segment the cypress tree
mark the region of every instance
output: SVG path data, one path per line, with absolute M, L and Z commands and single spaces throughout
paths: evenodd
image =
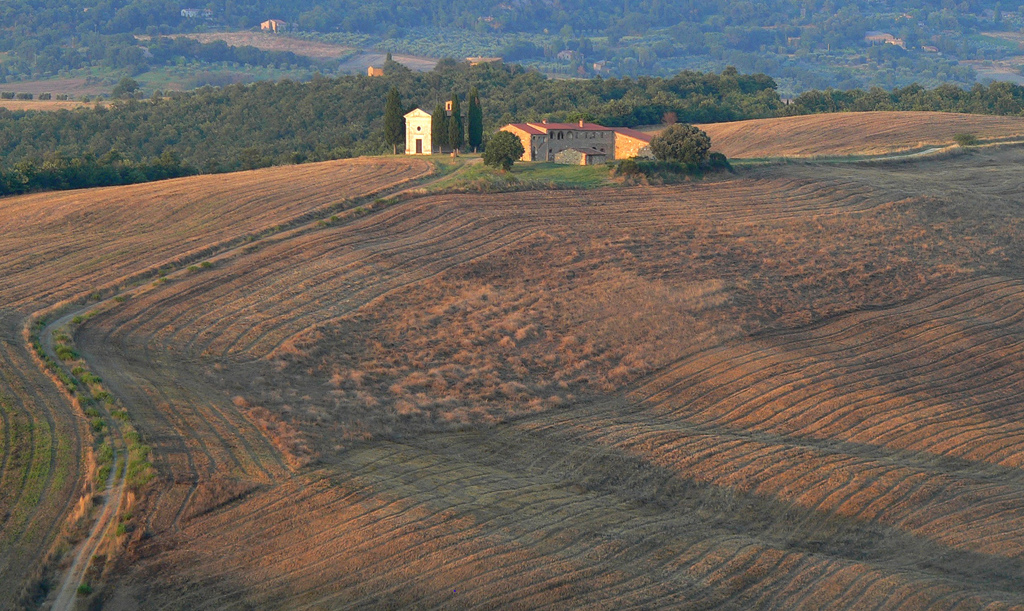
M 446 114 L 443 105 L 438 103 L 433 111 L 431 119 L 431 133 L 432 147 L 436 148 L 440 151 L 444 147 L 448 145 L 448 123 Z
M 470 91 L 468 103 L 468 142 L 475 153 L 482 143 L 483 127 L 482 123 L 483 119 L 482 109 L 480 103 L 478 89 L 474 86 Z
M 404 144 L 404 125 L 400 94 L 397 88 L 393 86 L 388 93 L 386 99 L 384 117 L 384 131 L 385 143 L 393 146 L 393 153 L 397 155 L 397 149 L 399 144 Z
M 449 120 L 448 127 L 448 145 L 456 152 L 464 145 L 464 132 L 459 97 L 453 93 L 452 100 L 452 114 Z

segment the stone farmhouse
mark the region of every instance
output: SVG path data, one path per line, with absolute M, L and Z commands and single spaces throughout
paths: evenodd
M 633 157 L 651 157 L 650 145 L 651 135 L 627 128 L 612 128 L 582 121 L 575 123 L 551 123 L 543 121 L 539 123 L 510 124 L 500 128 L 519 137 L 525 150 L 522 161 L 544 161 L 567 162 L 568 158 L 585 160 L 572 162 L 586 164 L 603 163 L 602 154 L 608 159 L 623 159 Z M 568 156 L 558 154 L 571 148 L 579 154 Z
M 612 128 L 582 121 L 575 123 L 551 123 L 544 121 L 538 123 L 510 124 L 500 128 L 515 135 L 522 141 L 524 149 L 523 161 L 549 161 L 562 164 L 583 165 L 601 164 L 607 161 L 635 157 L 653 157 L 650 148 L 651 135 L 640 131 L 627 128 Z M 432 115 L 422 109 L 417 108 L 404 115 L 406 127 L 406 155 L 431 155 L 434 149 L 431 139 Z M 446 112 L 451 115 L 450 101 L 446 106 Z

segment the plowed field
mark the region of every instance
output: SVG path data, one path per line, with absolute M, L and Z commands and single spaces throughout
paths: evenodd
M 90 442 L 88 425 L 33 361 L 21 333 L 27 316 L 37 309 L 110 285 L 125 283 L 135 275 L 266 232 L 350 199 L 368 195 L 429 174 L 433 166 L 421 160 L 352 160 L 227 175 L 198 177 L 121 188 L 41 194 L 0 199 L 0 265 L 4 268 L 0 285 L 0 608 L 14 607 L 46 592 L 38 588 L 42 562 L 50 553 L 69 516 L 79 510 L 77 502 L 85 484 L 85 452 Z M 227 462 L 244 453 L 247 443 L 269 447 L 260 433 L 234 410 L 219 422 L 210 422 L 208 409 L 198 429 L 191 429 L 190 442 L 204 448 L 211 427 L 228 427 L 231 442 L 239 446 L 229 455 L 209 451 L 210 461 Z M 280 473 L 281 457 L 271 449 L 263 455 L 253 449 L 254 462 L 236 462 L 240 471 L 267 474 Z M 185 427 L 193 422 L 186 411 L 177 416 Z M 162 396 L 175 400 L 173 389 L 161 388 Z
M 253 245 L 197 273 L 177 275 L 86 323 L 75 338 L 84 357 L 127 404 L 153 448 L 161 478 L 140 510 L 147 517 L 107 601 L 115 608 L 552 607 L 855 609 L 1012 608 L 1024 607 L 1024 437 L 1017 398 L 1024 376 L 1017 357 L 1024 341 L 1024 206 L 1018 173 L 1024 149 L 1007 147 L 952 158 L 893 165 L 791 166 L 754 169 L 720 182 L 585 191 L 420 197 L 357 219 Z
M 0 257 L 5 269 L 4 306 L 24 308 L 53 303 L 64 297 L 93 289 L 151 266 L 168 263 L 225 241 L 260 232 L 331 205 L 429 174 L 431 166 L 421 160 L 400 160 L 382 165 L 379 161 L 348 160 L 227 174 L 190 177 L 131 186 L 28 195 L 0 200 Z
M 732 158 L 797 157 L 843 155 L 879 155 L 927 147 L 953 144 L 956 134 L 970 134 L 982 139 L 1024 138 L 1024 118 L 931 112 L 876 112 L 811 115 L 700 125 L 712 139 L 712 148 Z

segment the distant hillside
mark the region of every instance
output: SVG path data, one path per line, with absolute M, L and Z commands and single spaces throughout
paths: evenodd
M 1024 137 L 1024 118 L 987 116 L 936 112 L 904 112 L 880 111 L 874 112 L 825 114 L 700 125 L 712 137 L 713 149 L 733 158 L 751 158 L 789 156 L 883 154 L 933 145 L 951 144 L 957 134 L 970 134 L 983 139 Z

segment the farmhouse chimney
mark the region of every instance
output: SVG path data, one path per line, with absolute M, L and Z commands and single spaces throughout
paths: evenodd
M 581 118 L 579 121 L 579 127 L 584 127 L 584 122 Z

